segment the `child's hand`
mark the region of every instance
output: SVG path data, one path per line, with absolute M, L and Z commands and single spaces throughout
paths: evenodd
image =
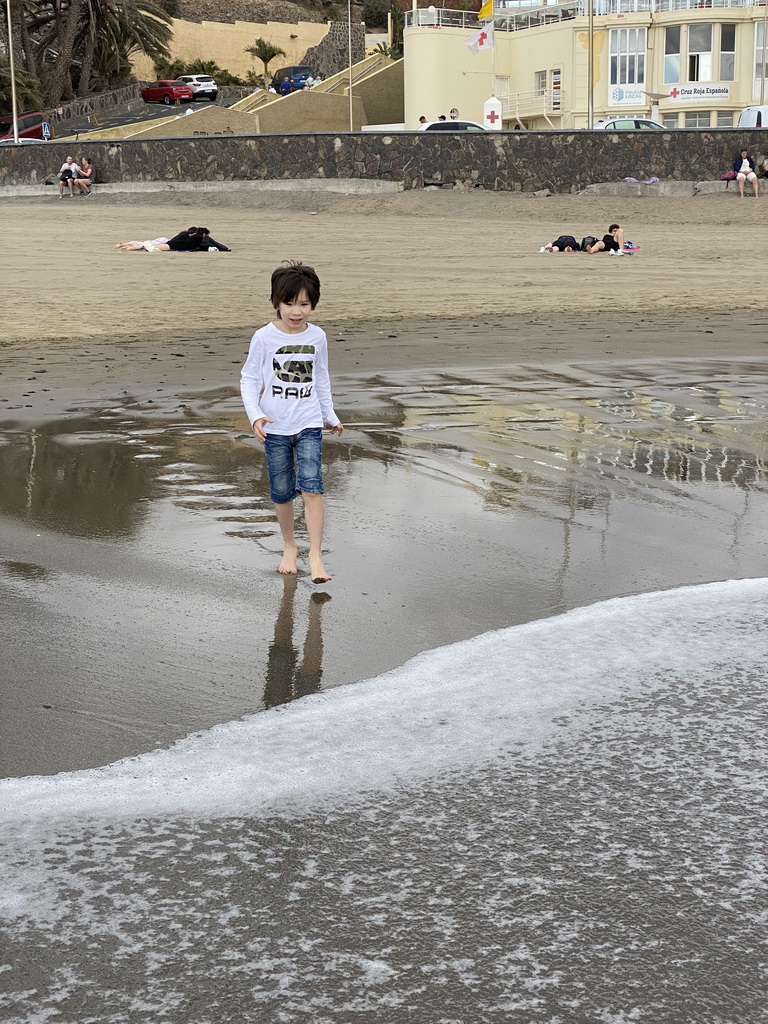
M 264 429 L 264 424 L 273 422 L 272 420 L 266 417 L 261 417 L 253 422 L 253 430 L 260 442 L 264 442 L 266 437 L 266 433 Z
M 330 433 L 340 436 L 344 433 L 344 426 L 340 423 L 330 427 Z

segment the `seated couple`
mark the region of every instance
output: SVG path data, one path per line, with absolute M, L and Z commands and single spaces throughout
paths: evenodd
M 145 241 L 129 241 L 117 243 L 114 248 L 130 251 L 146 250 L 151 252 L 162 251 L 206 251 L 215 250 L 227 252 L 231 250 L 211 237 L 209 229 L 202 227 L 192 226 L 172 238 L 162 237 Z
M 603 251 L 612 252 L 623 255 L 624 245 L 624 230 L 617 224 L 611 224 L 607 233 L 601 240 L 593 236 L 585 236 L 579 244 L 573 235 L 561 235 L 550 244 L 544 247 L 541 251 L 554 252 L 578 252 L 582 251 L 593 254 Z

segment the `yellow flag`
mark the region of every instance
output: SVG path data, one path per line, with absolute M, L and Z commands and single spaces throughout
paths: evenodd
M 485 0 L 478 14 L 478 19 L 493 18 L 493 0 Z

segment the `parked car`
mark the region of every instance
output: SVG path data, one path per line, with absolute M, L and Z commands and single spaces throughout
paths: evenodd
M 168 106 L 177 100 L 182 101 L 190 101 L 195 97 L 191 88 L 187 83 L 177 80 L 159 80 L 141 90 L 142 98 L 147 102 L 162 102 Z
M 203 98 L 207 98 L 213 101 L 217 99 L 218 93 L 218 87 L 216 82 L 210 75 L 202 74 L 180 75 L 177 81 L 187 84 L 192 90 L 194 99 Z
M 18 135 L 20 139 L 42 139 L 42 126 L 47 117 L 41 112 L 27 112 L 17 116 Z M 0 121 L 0 140 L 14 139 L 12 115 L 4 115 Z
M 301 65 L 303 66 L 290 66 L 278 69 L 275 73 L 272 79 L 272 85 L 279 93 L 279 86 L 283 81 L 288 80 L 292 86 L 292 91 L 305 88 L 308 79 L 316 77 L 312 66 Z
M 18 145 L 30 145 L 45 144 L 50 140 L 34 138 L 22 138 L 20 137 L 18 141 Z M 10 137 L 6 137 L 0 138 L 0 146 L 2 147 L 13 146 L 17 144 L 12 136 Z
M 669 130 L 661 123 L 651 119 L 629 116 L 619 116 L 597 122 L 594 126 L 595 129 L 608 130 L 612 131 L 619 130 Z
M 418 131 L 450 131 L 454 132 L 467 131 L 488 131 L 489 129 L 483 125 L 473 121 L 459 120 L 437 120 L 439 121 L 428 122 L 419 126 Z
M 768 128 L 768 106 L 761 105 L 744 108 L 740 113 L 737 127 L 741 129 L 746 128 Z

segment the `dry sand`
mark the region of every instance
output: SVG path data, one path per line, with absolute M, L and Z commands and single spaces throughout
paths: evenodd
M 534 197 L 439 189 L 375 198 L 314 193 L 103 196 L 81 199 L 6 200 L 1 206 L 4 231 L 2 322 L 13 325 L 3 343 L 34 342 L 36 346 L 83 338 L 132 341 L 151 335 L 173 343 L 190 338 L 190 332 L 235 335 L 263 322 L 270 314 L 265 288 L 268 274 L 283 258 L 300 258 L 317 266 L 325 289 L 318 320 L 330 325 L 353 322 L 373 337 L 379 321 L 405 319 L 410 330 L 423 328 L 425 319 L 543 313 L 619 313 L 632 326 L 631 311 L 763 310 L 766 296 L 759 249 L 768 216 L 768 198 L 739 200 L 735 194 L 696 197 L 622 200 L 583 196 Z M 110 245 L 119 240 L 169 234 L 201 220 L 234 251 L 230 254 L 155 254 L 114 252 Z M 601 234 L 615 218 L 641 250 L 635 257 L 538 254 L 538 248 L 562 232 Z M 367 366 L 390 366 L 389 347 L 378 346 L 375 355 L 366 352 Z M 516 355 L 532 354 L 525 335 L 515 337 Z
M 126 384 L 150 386 L 161 372 L 165 381 L 192 387 L 197 379 L 231 381 L 253 330 L 269 318 L 268 276 L 281 259 L 298 258 L 317 266 L 323 284 L 323 299 L 316 318 L 328 331 L 334 373 L 576 357 L 654 357 L 672 355 L 761 355 L 765 350 L 765 277 L 757 247 L 768 217 L 768 196 L 740 201 L 735 193 L 701 197 L 620 200 L 586 196 L 535 197 L 438 189 L 375 198 L 316 193 L 131 194 L 70 199 L 7 200 L 2 203 L 4 246 L 0 316 L 4 354 L 3 404 L 20 415 L 54 411 L 71 396 L 70 387 L 103 390 Z M 232 253 L 170 254 L 127 253 L 111 248 L 117 240 L 171 235 L 191 222 L 204 222 Z M 561 233 L 600 233 L 616 218 L 641 251 L 632 257 L 539 254 L 538 248 Z M 49 373 L 45 395 L 26 383 L 31 363 L 43 364 Z

